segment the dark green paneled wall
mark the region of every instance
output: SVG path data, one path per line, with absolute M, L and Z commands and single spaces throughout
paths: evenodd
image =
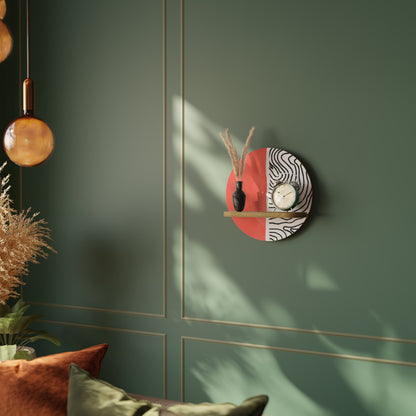
M 415 108 L 414 2 L 410 1 L 230 0 L 169 0 L 77 1 L 37 0 L 32 2 L 32 74 L 36 87 L 36 112 L 51 125 L 56 137 L 56 152 L 43 166 L 23 170 L 23 205 L 35 208 L 49 221 L 58 253 L 33 268 L 24 294 L 45 317 L 42 326 L 63 338 L 61 350 L 39 343 L 41 355 L 107 341 L 111 346 L 103 367 L 103 378 L 132 392 L 195 401 L 239 401 L 258 392 L 270 395 L 267 415 L 413 415 L 416 380 L 416 341 L 414 325 L 414 237 L 413 205 Z M 257 126 L 251 148 L 280 147 L 297 155 L 308 166 L 314 186 L 314 210 L 303 231 L 279 243 L 265 243 L 247 237 L 222 215 L 225 206 L 225 185 L 232 166 L 217 133 L 228 126 L 240 147 L 251 125 Z M 6 127 L 18 106 L 18 50 L 1 66 L 1 124 Z M 18 29 L 18 4 L 10 4 L 10 25 Z

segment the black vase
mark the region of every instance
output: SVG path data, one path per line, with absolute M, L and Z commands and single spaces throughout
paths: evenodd
M 233 200 L 233 204 L 236 211 L 243 211 L 245 204 L 246 199 L 246 195 L 242 189 L 243 182 L 241 181 L 236 181 L 236 190 L 233 194 L 232 196 Z

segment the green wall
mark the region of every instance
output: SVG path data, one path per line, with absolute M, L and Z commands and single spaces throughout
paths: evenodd
M 238 401 L 260 392 L 270 395 L 267 415 L 413 415 L 416 383 L 416 340 L 414 324 L 415 258 L 414 181 L 416 68 L 415 48 L 414 1 L 244 0 L 175 0 L 163 0 L 81 1 L 36 0 L 32 2 L 32 76 L 36 86 L 35 110 L 53 129 L 56 139 L 55 154 L 42 166 L 23 170 L 23 205 L 39 210 L 51 226 L 57 254 L 32 269 L 23 294 L 45 318 L 41 326 L 59 336 L 63 342 L 61 349 L 38 343 L 39 355 L 106 342 L 110 344 L 101 377 L 132 392 L 191 401 Z M 308 167 L 314 186 L 314 207 L 306 226 L 292 238 L 275 243 L 260 242 L 245 235 L 225 217 L 225 185 L 232 166 L 217 133 L 229 126 L 239 147 L 253 124 L 257 127 L 251 148 L 280 147 L 298 156 Z M 18 113 L 19 77 L 18 47 L 0 68 L 2 128 Z M 18 2 L 10 4 L 9 24 L 18 31 Z M 18 170 L 9 164 L 17 187 Z

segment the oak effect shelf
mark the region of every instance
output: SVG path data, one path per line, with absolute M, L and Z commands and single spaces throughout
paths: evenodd
M 224 211 L 224 217 L 228 217 L 251 218 L 302 218 L 307 217 L 308 213 L 306 212 L 267 212 L 247 211 L 243 211 L 239 212 L 235 211 Z

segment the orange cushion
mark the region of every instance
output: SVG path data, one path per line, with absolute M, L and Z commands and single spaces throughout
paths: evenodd
M 0 406 L 2 415 L 25 416 L 66 416 L 66 408 L 68 391 L 69 371 L 69 364 L 74 363 L 94 376 L 98 378 L 101 362 L 108 348 L 108 344 L 103 344 L 77 351 L 66 352 L 37 358 L 31 361 L 19 360 L 13 360 L 0 362 Z

